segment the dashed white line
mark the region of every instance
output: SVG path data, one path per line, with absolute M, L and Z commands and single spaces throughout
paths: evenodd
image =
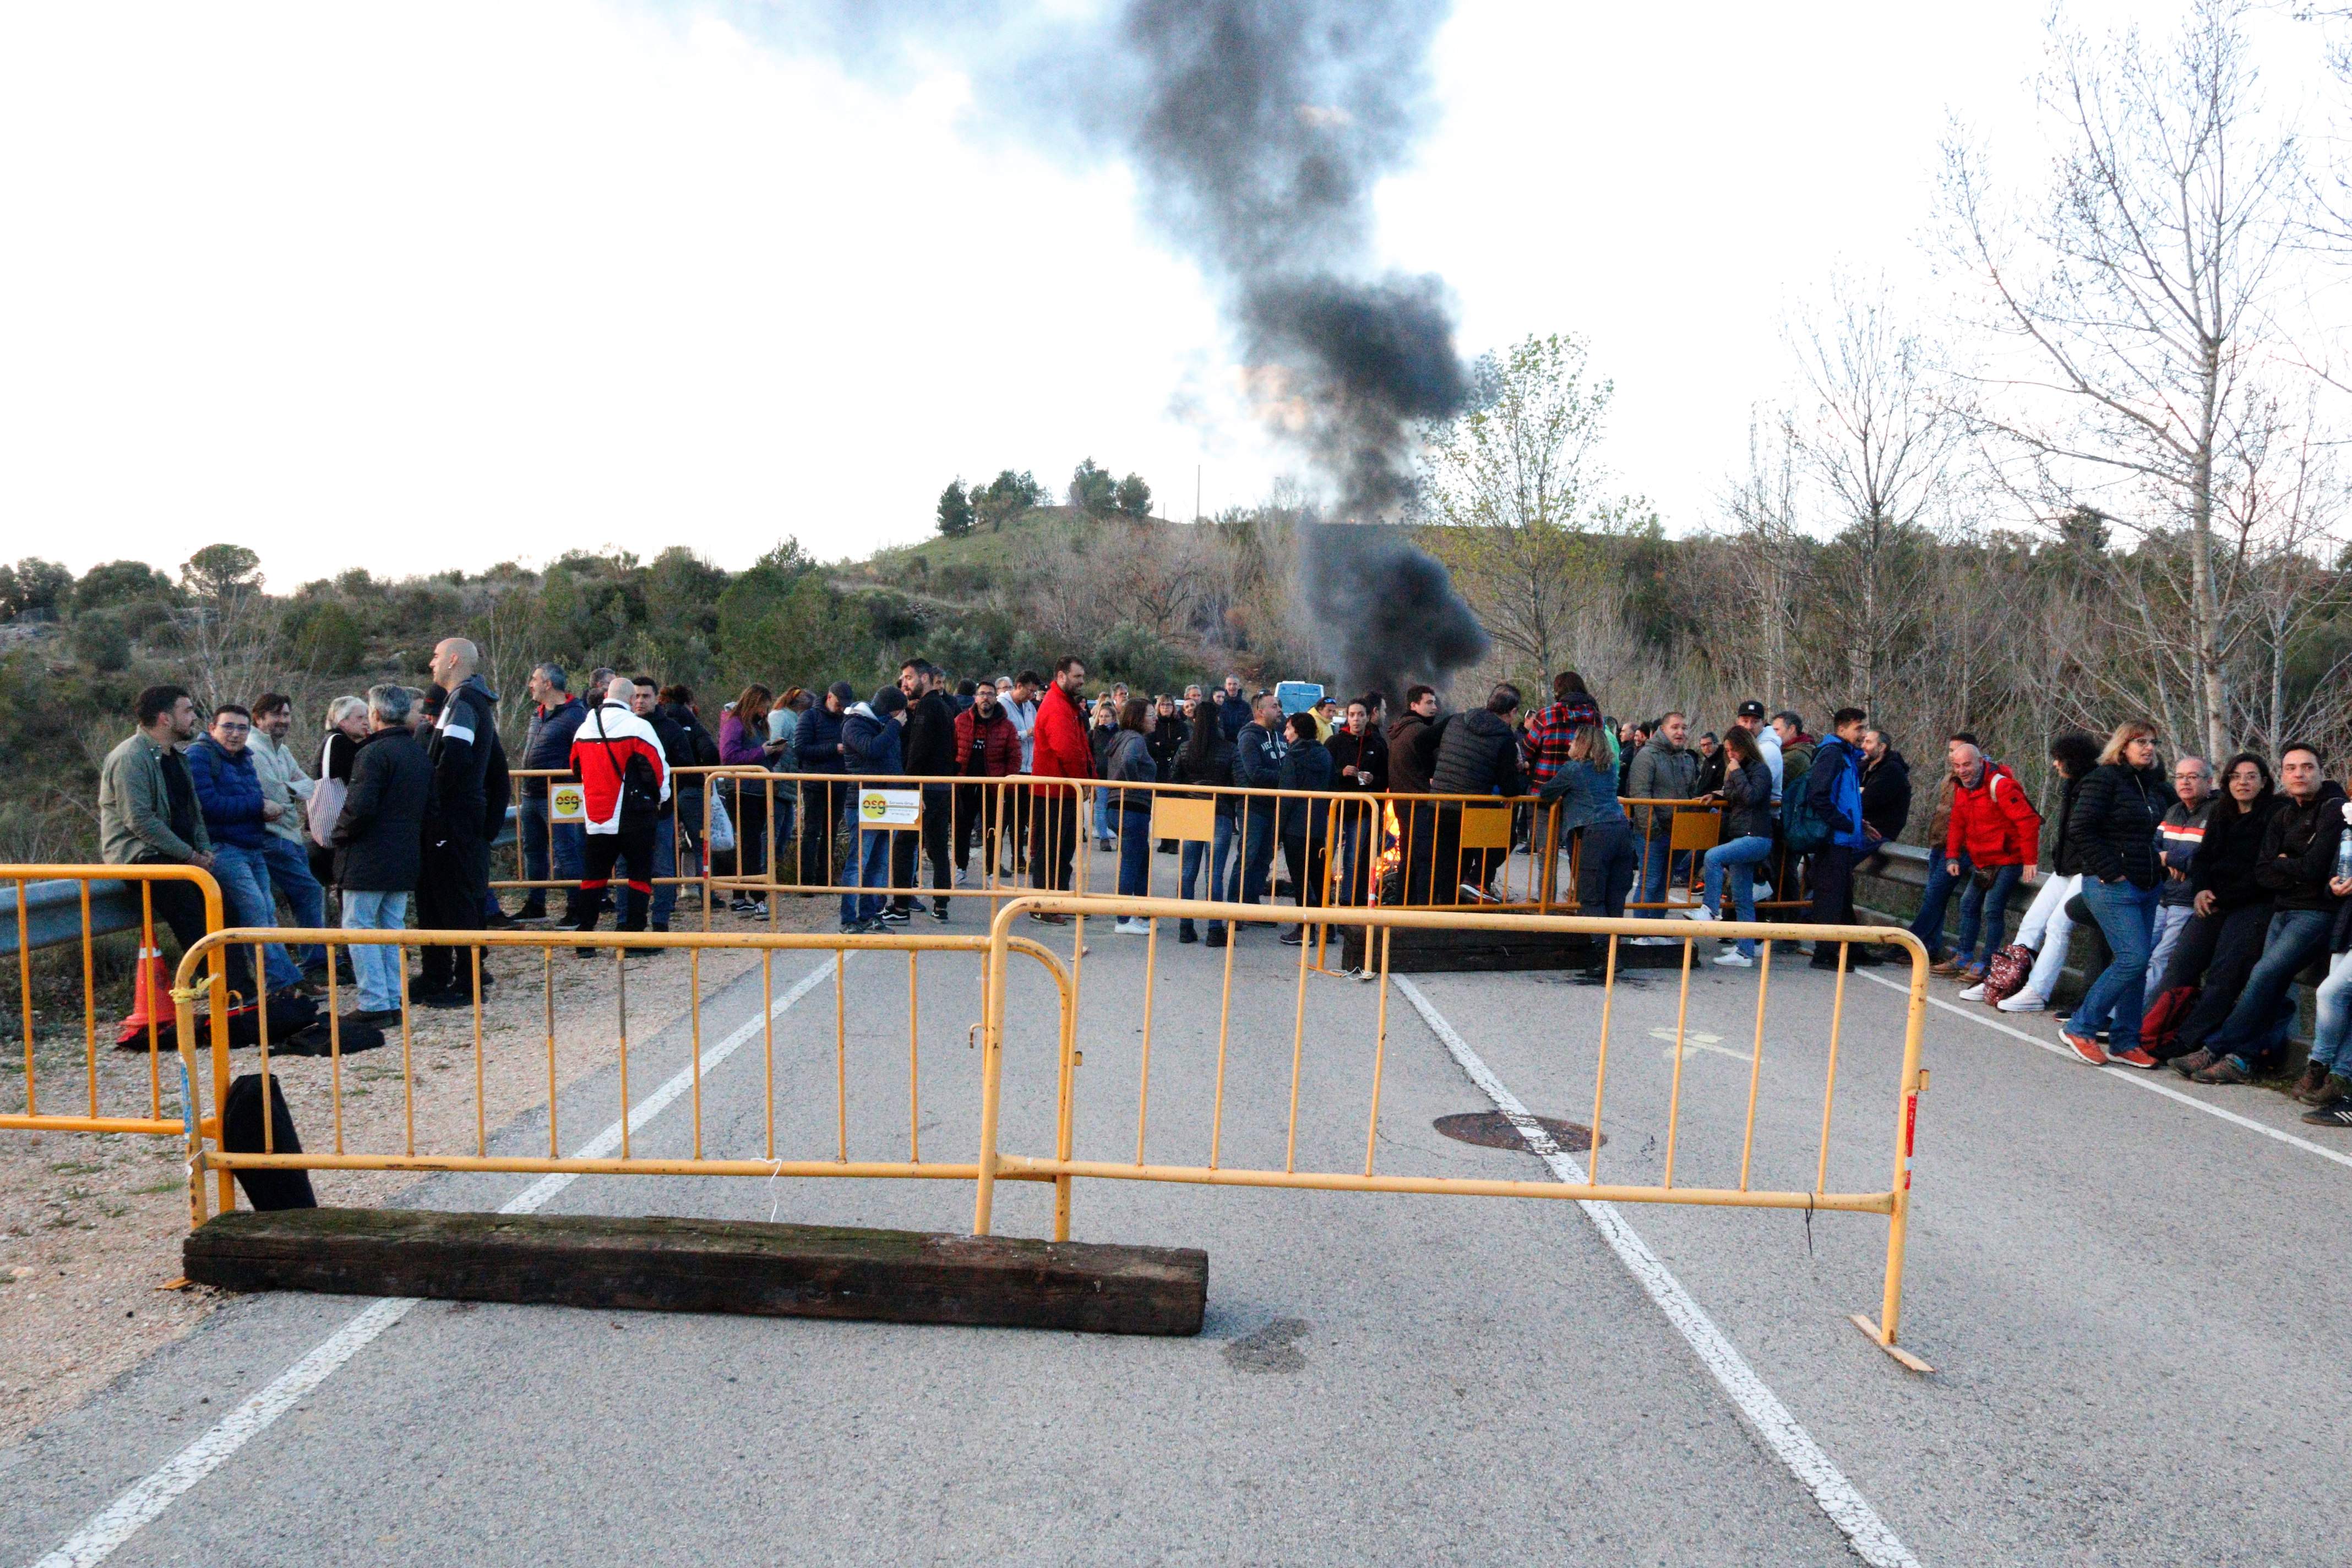
M 375 1300 L 277 1378 L 153 1471 L 121 1494 L 33 1568 L 88 1568 L 103 1562 L 149 1523 L 417 1305 L 416 1298 Z M 627 1123 L 633 1136 L 692 1087 L 696 1070 L 691 1063 L 631 1109 Z M 533 1213 L 579 1178 L 572 1173 L 557 1173 L 542 1177 L 499 1208 L 502 1214 Z M 766 1020 L 758 1014 L 701 1055 L 699 1071 L 708 1076 L 763 1028 Z M 830 956 L 773 1003 L 767 1017 L 780 1016 L 835 972 Z M 623 1125 L 616 1120 L 574 1152 L 574 1158 L 604 1158 L 620 1146 Z
M 2144 1069 L 2126 1068 L 2100 1073 L 2105 1078 L 2158 1095 L 2338 1164 L 2352 1168 L 2352 1156 L 2209 1102 L 2144 1076 Z M 2073 1063 L 2080 1060 L 2071 1049 L 2059 1043 L 2033 1036 L 1978 1011 L 1929 995 L 1929 1005 L 2038 1047 Z M 1909 986 L 1864 971 L 1854 971 L 1861 977 L 1908 994 Z
M 1672 1323 L 1757 1433 L 1809 1492 L 1861 1558 L 1876 1568 L 1920 1568 L 1917 1560 L 1756 1373 L 1612 1204 L 1580 1200 L 1579 1205 L 1616 1256 Z M 1562 1149 L 1412 981 L 1398 975 L 1392 980 L 1465 1073 L 1516 1128 L 1528 1147 L 1564 1183 L 1580 1185 L 1587 1180 L 1583 1164 Z

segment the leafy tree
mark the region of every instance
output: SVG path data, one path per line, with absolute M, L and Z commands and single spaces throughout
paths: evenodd
M 242 591 L 257 591 L 262 586 L 258 554 L 244 546 L 228 543 L 215 543 L 197 551 L 182 566 L 183 580 L 191 591 L 217 602 Z
M 132 647 L 120 612 L 102 610 L 78 616 L 68 641 L 77 661 L 102 673 L 114 673 L 128 667 Z
M 1138 474 L 1129 473 L 1117 486 L 1114 497 L 1114 503 L 1118 511 L 1130 518 L 1142 519 L 1150 516 L 1152 493 L 1150 485 Z
M 1000 531 L 1006 520 L 1040 506 L 1045 491 L 1031 472 L 1004 468 L 984 487 L 974 489 L 971 499 L 979 519 L 992 531 Z
M 0 619 L 13 619 L 28 616 L 55 616 L 73 589 L 74 580 L 70 570 L 58 563 L 28 556 L 11 567 L 0 566 Z
M 1108 517 L 1118 508 L 1118 485 L 1109 473 L 1097 465 L 1091 457 L 1087 457 L 1073 471 L 1068 491 L 1068 504 L 1096 517 Z
M 318 675 L 334 675 L 361 669 L 366 662 L 366 638 L 359 620 L 348 608 L 332 600 L 324 600 L 301 606 L 289 616 L 286 628 L 296 661 L 304 668 Z
M 941 493 L 937 505 L 937 529 L 941 535 L 950 538 L 963 537 L 972 531 L 974 520 L 974 507 L 959 478 L 951 481 Z
M 93 567 L 77 583 L 72 601 L 78 614 L 115 605 L 169 601 L 175 595 L 172 581 L 144 563 L 125 560 L 102 563 Z

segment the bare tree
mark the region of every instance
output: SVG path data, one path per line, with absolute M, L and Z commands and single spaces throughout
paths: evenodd
M 2295 137 L 2265 128 L 2251 101 L 2255 75 L 2241 27 L 2242 0 L 2198 0 L 2189 24 L 2168 47 L 2150 49 L 2133 33 L 2096 43 L 2053 21 L 2053 62 L 2041 85 L 2042 104 L 2063 136 L 2041 209 L 2012 224 L 2000 211 L 1981 157 L 1956 142 L 1948 149 L 1942 186 L 1951 249 L 1981 291 L 1984 321 L 2013 351 L 1976 375 L 1968 411 L 2014 465 L 2013 484 L 2051 509 L 2094 497 L 2122 525 L 2146 532 L 2185 527 L 2190 580 L 2180 637 L 2192 676 L 2197 726 L 2214 752 L 2226 753 L 2230 711 L 2221 655 L 2225 617 L 2213 573 L 2218 467 L 2248 408 L 2248 374 L 2274 330 L 2268 310 L 2300 181 Z
M 1737 479 L 1721 504 L 1736 529 L 1729 538 L 1737 563 L 1735 592 L 1740 619 L 1710 641 L 1718 653 L 1743 647 L 1752 652 L 1752 668 L 1726 672 L 1759 681 L 1767 703 L 1788 701 L 1795 683 L 1790 651 L 1796 609 L 1806 575 L 1807 545 L 1799 524 L 1798 446 L 1790 416 L 1784 411 L 1751 411 L 1747 472 Z

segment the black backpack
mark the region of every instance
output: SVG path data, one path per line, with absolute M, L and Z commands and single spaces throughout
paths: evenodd
M 658 817 L 660 804 L 659 784 L 651 764 L 643 755 L 633 755 L 622 769 L 619 828 L 625 834 L 652 829 Z M 595 715 L 599 742 L 611 752 L 614 744 L 604 731 L 600 707 Z
M 237 1153 L 300 1153 L 301 1146 L 281 1089 L 273 1079 L 256 1072 L 234 1079 L 222 1107 L 222 1148 Z M 318 1207 L 308 1173 L 301 1170 L 239 1170 L 234 1173 L 255 1211 Z M 268 1084 L 269 1146 L 266 1151 L 262 1120 L 265 1080 Z

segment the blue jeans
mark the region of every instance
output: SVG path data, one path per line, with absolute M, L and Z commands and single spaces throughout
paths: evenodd
M 654 929 L 665 929 L 668 925 L 677 899 L 678 889 L 675 883 L 661 880 L 676 875 L 677 838 L 675 818 L 665 816 L 656 823 L 653 837 L 652 873 L 656 879 L 650 901 L 650 923 Z M 788 842 L 785 836 L 779 836 L 779 845 Z
M 1703 862 L 1705 906 L 1721 919 L 1724 885 L 1727 875 L 1735 898 L 1738 919 L 1742 921 L 1755 921 L 1753 889 L 1754 867 L 1769 857 L 1774 841 L 1769 835 L 1754 835 L 1722 842 L 1705 852 Z M 1742 938 L 1735 943 L 1741 953 L 1753 959 L 1757 952 L 1754 940 Z
M 1270 809 L 1262 814 L 1249 809 L 1244 817 L 1239 901 L 1253 904 L 1265 901 L 1273 858 L 1278 840 L 1276 813 Z
M 890 885 L 891 831 L 856 828 L 857 858 L 856 876 L 853 885 L 861 889 L 887 889 Z M 881 893 L 845 893 L 841 897 L 841 921 L 844 925 L 870 921 L 880 915 L 887 900 Z
M 1964 861 L 1964 871 L 1971 877 L 1962 899 L 1959 931 L 1954 952 L 1965 966 L 1982 965 L 2005 941 L 2007 902 L 2022 876 L 2022 866 L 2014 864 L 1988 868 L 1993 874 L 1990 889 L 1979 887 Z M 2144 966 L 2147 953 L 2143 948 L 2140 958 Z
M 237 926 L 271 927 L 278 923 L 266 850 L 215 843 L 213 874 L 220 884 L 228 916 Z M 265 948 L 266 971 L 263 989 L 273 991 L 299 983 L 303 976 L 281 945 L 271 943 Z
M 358 993 L 357 1006 L 362 1011 L 391 1011 L 398 1008 L 404 949 L 396 944 L 352 944 L 349 950 Z M 411 894 L 405 891 L 346 890 L 342 896 L 341 925 L 344 930 L 404 930 Z
M 2352 1079 L 2352 950 L 2334 955 L 2327 975 L 2316 992 L 2316 1016 L 2310 1060 L 2332 1073 Z
M 525 880 L 538 882 L 551 879 L 548 803 L 544 796 L 521 798 L 517 805 L 517 829 L 521 848 Z M 583 874 L 584 831 L 580 824 L 554 824 L 552 843 L 553 879 L 576 883 Z M 526 890 L 524 910 L 534 914 L 544 913 L 547 889 L 535 887 Z
M 1229 901 L 1234 897 L 1233 851 L 1234 837 L 1234 818 L 1220 814 L 1215 818 L 1212 842 L 1187 841 L 1182 845 L 1180 867 L 1180 899 L 1193 900 L 1197 878 L 1205 862 L 1209 869 L 1207 899 L 1212 901 Z M 1213 931 L 1223 931 L 1224 922 L 1213 921 L 1208 923 Z
M 1947 870 L 1947 857 L 1939 850 L 1931 850 L 1926 885 L 1918 912 L 1908 928 L 1928 952 L 1931 959 L 1940 958 L 1945 951 L 1944 922 L 1951 894 L 1972 877 L 1973 864 L 1965 854 L 1958 858 L 1959 869 L 1957 875 Z
M 1111 816 L 1110 791 L 1098 789 L 1094 792 L 1092 816 L 1094 834 L 1098 841 L 1108 840 L 1114 837 L 1117 830 Z
M 304 846 L 273 832 L 265 837 L 264 856 L 274 892 L 284 897 L 294 916 L 293 924 L 314 929 L 324 926 L 325 904 L 323 889 L 310 870 L 309 854 Z M 326 961 L 325 948 L 317 944 L 295 950 L 294 961 L 305 969 L 322 967 Z
M 2159 903 L 2153 930 L 2151 954 L 2144 980 L 2144 995 L 2151 1001 L 2159 994 L 2164 974 L 2194 912 L 2193 905 L 2181 903 L 2165 904 Z
M 2254 1057 L 2263 1054 L 2294 976 L 2315 957 L 2326 951 L 2332 930 L 2334 913 L 2322 910 L 2283 910 L 2273 913 L 2261 954 L 2226 1021 L 2204 1042 L 2207 1049 L 2236 1058 L 2241 1068 L 2252 1070 Z
M 1119 861 L 1117 891 L 1123 896 L 1140 896 L 1148 893 L 1152 841 L 1150 836 L 1150 807 L 1130 807 L 1122 805 L 1117 819 Z
M 2159 894 L 2158 888 L 2142 888 L 2127 880 L 2096 881 L 2086 877 L 2082 892 L 2111 951 L 2110 962 L 2094 980 L 2068 1022 L 2070 1032 L 2089 1036 L 2105 1027 L 2110 1034 L 2110 1050 L 2120 1051 L 2137 1047 L 2145 1008 L 2144 988 Z
M 1670 833 L 1649 837 L 1642 850 L 1642 902 L 1663 906 L 1670 882 L 1687 879 L 1689 851 L 1672 852 Z M 1660 907 L 1636 910 L 1634 918 L 1665 918 L 1666 909 Z M 1673 872 L 1678 861 L 1683 872 L 1683 879 L 1674 879 Z

